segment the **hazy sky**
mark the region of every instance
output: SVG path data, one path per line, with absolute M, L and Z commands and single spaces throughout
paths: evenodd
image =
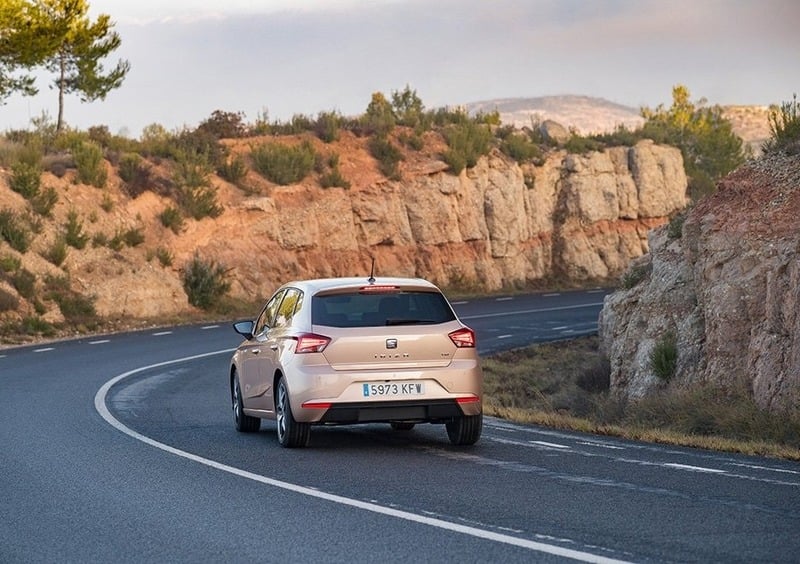
M 80 128 L 104 123 L 113 132 L 138 136 L 143 126 L 156 122 L 170 129 L 194 127 L 216 110 L 243 112 L 248 122 L 267 112 L 270 119 L 290 119 L 293 114 L 337 110 L 347 115 L 363 113 L 374 91 L 389 93 L 410 84 L 428 108 L 499 98 L 574 94 L 600 97 L 636 108 L 670 103 L 673 84 L 688 85 L 694 99 L 707 98 L 710 103 L 767 105 L 788 100 L 800 87 L 800 3 L 796 0 L 235 0 L 90 0 L 93 17 L 102 12 L 112 16 L 123 45 L 107 62 L 108 67 L 125 57 L 133 66 L 122 87 L 102 101 L 83 104 L 75 95 L 66 99 L 65 121 Z M 51 77 L 43 74 L 37 82 L 41 93 L 35 98 L 12 97 L 0 110 L 0 130 L 25 127 L 44 111 L 54 118 L 57 113 L 57 93 L 49 88 Z

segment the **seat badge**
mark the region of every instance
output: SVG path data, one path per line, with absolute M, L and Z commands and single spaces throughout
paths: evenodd
M 386 342 L 386 348 L 389 349 L 396 349 L 398 345 L 398 343 L 397 339 L 393 338 L 391 339 L 387 339 Z

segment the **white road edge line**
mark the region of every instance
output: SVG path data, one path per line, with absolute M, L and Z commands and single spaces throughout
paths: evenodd
M 218 328 L 221 326 L 219 324 L 215 324 L 213 325 L 209 325 L 201 327 L 201 330 L 208 330 Z
M 172 331 L 162 331 L 160 332 L 152 333 L 152 336 L 163 336 L 172 334 Z
M 102 340 L 98 340 L 90 341 L 89 344 L 91 345 L 95 345 L 108 343 L 111 341 L 108 339 L 100 339 Z
M 33 352 L 36 353 L 40 353 L 47 352 L 55 350 L 55 348 L 53 347 L 46 347 L 44 348 L 34 349 Z
M 126 378 L 144 371 L 221 354 L 230 353 L 236 349 L 226 349 L 162 362 L 138 368 L 121 374 L 106 382 L 97 392 L 94 401 L 95 409 L 106 422 L 123 433 L 137 440 L 166 452 L 212 468 L 260 483 L 319 499 L 376 513 L 504 544 L 520 547 L 535 551 L 585 562 L 604 564 L 626 564 L 626 561 L 614 559 L 580 551 L 511 536 L 400 510 L 329 493 L 260 475 L 214 461 L 164 444 L 130 429 L 113 416 L 106 405 L 106 398 L 111 387 Z
M 718 474 L 728 474 L 725 470 L 702 467 L 677 463 L 664 463 L 663 466 L 678 469 L 699 472 Z

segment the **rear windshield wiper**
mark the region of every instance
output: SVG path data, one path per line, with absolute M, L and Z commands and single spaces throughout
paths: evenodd
M 405 325 L 428 324 L 435 324 L 439 322 L 432 320 L 411 319 L 399 318 L 390 318 L 386 320 L 386 326 L 393 325 Z

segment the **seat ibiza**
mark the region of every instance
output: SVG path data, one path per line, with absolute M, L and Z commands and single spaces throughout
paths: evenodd
M 278 442 L 285 447 L 302 447 L 309 444 L 311 426 L 329 424 L 389 423 L 394 430 L 407 431 L 419 423 L 444 424 L 450 441 L 456 445 L 472 445 L 479 439 L 482 428 L 482 377 L 474 332 L 458 319 L 439 288 L 422 279 L 369 277 L 308 280 L 286 283 L 273 294 L 254 321 L 238 321 L 233 328 L 245 338 L 233 355 L 229 372 L 231 401 L 235 426 L 239 432 L 258 432 L 262 418 L 276 420 Z

